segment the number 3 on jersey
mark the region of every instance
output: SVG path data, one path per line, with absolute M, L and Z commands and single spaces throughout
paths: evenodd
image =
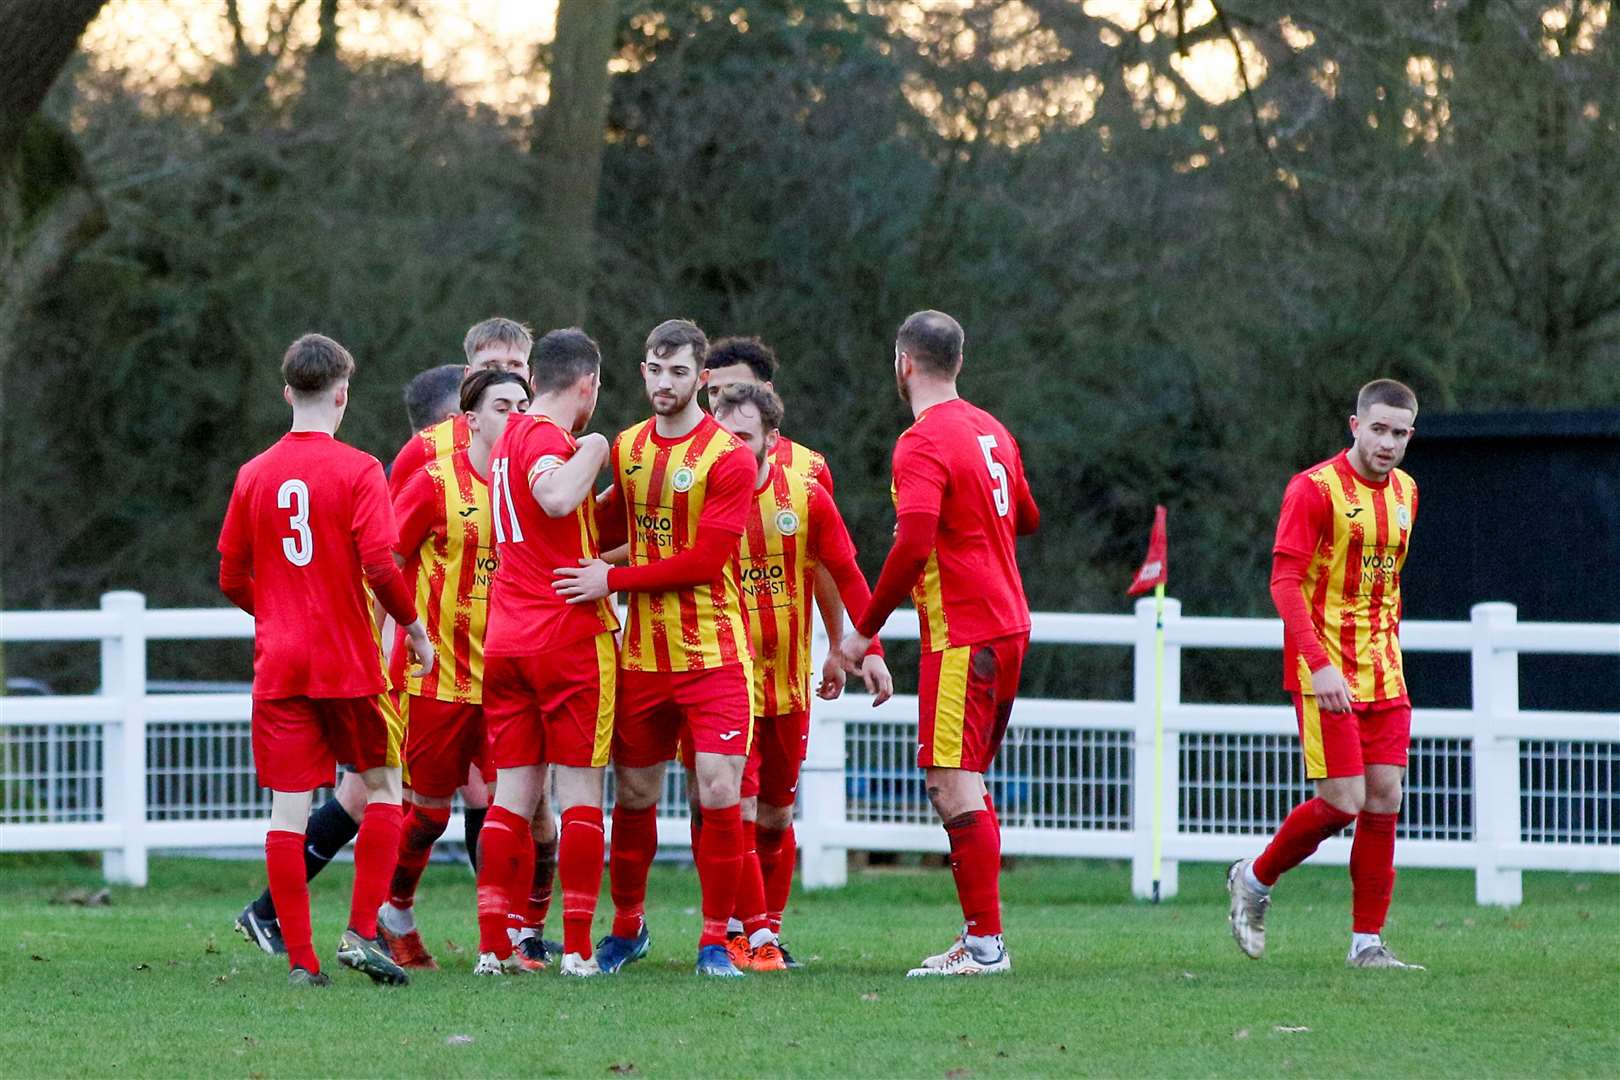
M 289 524 L 295 536 L 282 538 L 282 547 L 285 556 L 292 565 L 301 567 L 309 564 L 313 556 L 313 537 L 308 524 L 309 508 L 309 490 L 304 480 L 294 478 L 284 481 L 278 490 L 277 499 L 278 508 L 291 511 Z
M 1006 517 L 1010 511 L 1010 495 L 1009 478 L 1006 468 L 992 457 L 991 450 L 997 446 L 997 441 L 994 435 L 978 435 L 978 441 L 986 463 L 987 469 L 992 481 L 994 503 L 998 516 Z

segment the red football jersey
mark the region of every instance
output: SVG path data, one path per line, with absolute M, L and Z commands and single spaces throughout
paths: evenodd
M 384 688 L 383 666 L 363 577 L 363 566 L 391 565 L 396 526 L 380 463 L 372 456 L 318 432 L 292 432 L 239 469 L 217 547 L 225 563 L 246 568 L 252 577 L 255 615 L 254 698 L 266 699 L 291 697 L 340 698 L 379 694 Z
M 484 656 L 521 656 L 618 629 L 618 619 L 606 598 L 587 604 L 569 604 L 552 588 L 556 569 L 600 556 L 594 501 L 588 494 L 571 514 L 551 519 L 534 500 L 531 484 L 543 474 L 564 464 L 577 450 L 577 442 L 563 427 L 544 415 L 512 413 L 492 455 L 490 494 L 499 569 L 492 584 Z
M 1032 623 L 1015 556 L 1016 523 L 1020 505 L 1032 502 L 1017 442 L 994 416 L 962 399 L 955 399 L 929 407 L 899 439 L 893 454 L 894 493 L 897 515 L 918 511 L 938 513 L 939 525 L 934 547 L 911 594 L 919 616 L 922 648 L 928 652 L 973 644 L 1029 630 Z
M 413 434 L 396 455 L 388 471 L 388 486 L 390 495 L 397 498 L 405 483 L 419 470 L 428 463 L 467 449 L 472 441 L 464 413 L 457 412 L 450 417 Z

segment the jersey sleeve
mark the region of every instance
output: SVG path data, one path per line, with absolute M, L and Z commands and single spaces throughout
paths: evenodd
M 903 435 L 897 443 L 892 459 L 896 496 L 896 514 L 920 513 L 938 516 L 950 474 L 942 457 L 926 439 L 913 430 Z
M 395 550 L 399 537 L 394 515 L 380 465 L 375 459 L 369 459 L 356 480 L 351 531 L 362 565 L 373 564 L 383 560 L 391 560 L 391 553 Z
M 739 444 L 719 457 L 711 467 L 707 483 L 702 510 L 697 525 L 700 530 L 705 527 L 741 536 L 745 529 L 747 513 L 752 500 L 755 472 L 755 458 L 745 447 Z
M 1307 475 L 1301 474 L 1294 477 L 1286 488 L 1279 517 L 1273 553 L 1284 553 L 1310 557 L 1314 555 L 1329 521 L 1330 510 L 1326 496 Z
M 388 471 L 387 479 L 389 494 L 396 497 L 404 486 L 426 463 L 426 457 L 422 439 L 419 434 L 413 434 L 397 453 Z
M 416 471 L 396 493 L 393 502 L 393 511 L 398 527 L 398 539 L 393 551 L 406 558 L 416 553 L 431 534 L 445 529 L 446 502 L 440 497 L 429 471 L 424 468 Z
M 226 563 L 237 563 L 250 561 L 253 547 L 252 525 L 249 519 L 249 510 L 240 471 L 233 486 L 217 545 L 217 549 Z
M 812 479 L 830 496 L 834 494 L 834 478 L 830 466 L 824 455 L 819 455 L 816 468 L 812 471 Z

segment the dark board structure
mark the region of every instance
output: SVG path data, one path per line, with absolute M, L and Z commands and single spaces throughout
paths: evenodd
M 1516 605 L 1520 621 L 1620 622 L 1620 410 L 1599 410 L 1421 415 L 1403 467 L 1417 480 L 1420 496 L 1418 523 L 1403 578 L 1406 619 L 1467 620 L 1472 604 L 1501 600 Z M 1620 708 L 1620 657 L 1522 656 L 1520 665 L 1521 705 L 1528 709 L 1613 710 Z M 1420 707 L 1469 707 L 1468 657 L 1409 652 L 1407 663 L 1413 702 Z

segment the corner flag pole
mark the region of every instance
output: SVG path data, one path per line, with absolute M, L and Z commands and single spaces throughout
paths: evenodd
M 1164 645 L 1164 614 L 1165 582 L 1161 579 L 1154 588 L 1155 616 L 1153 708 L 1154 714 L 1154 737 L 1153 802 L 1151 822 L 1152 836 L 1152 903 L 1159 904 L 1162 873 L 1162 841 L 1164 766 L 1163 761 L 1164 740 L 1163 711 Z
M 1167 511 L 1163 505 L 1157 505 L 1147 555 L 1127 591 L 1127 596 L 1135 596 L 1153 588 L 1155 620 L 1153 671 L 1153 720 L 1154 724 L 1151 841 L 1152 903 L 1160 902 L 1162 874 L 1162 843 L 1164 775 L 1163 682 L 1164 678 L 1165 594 L 1168 572 Z

